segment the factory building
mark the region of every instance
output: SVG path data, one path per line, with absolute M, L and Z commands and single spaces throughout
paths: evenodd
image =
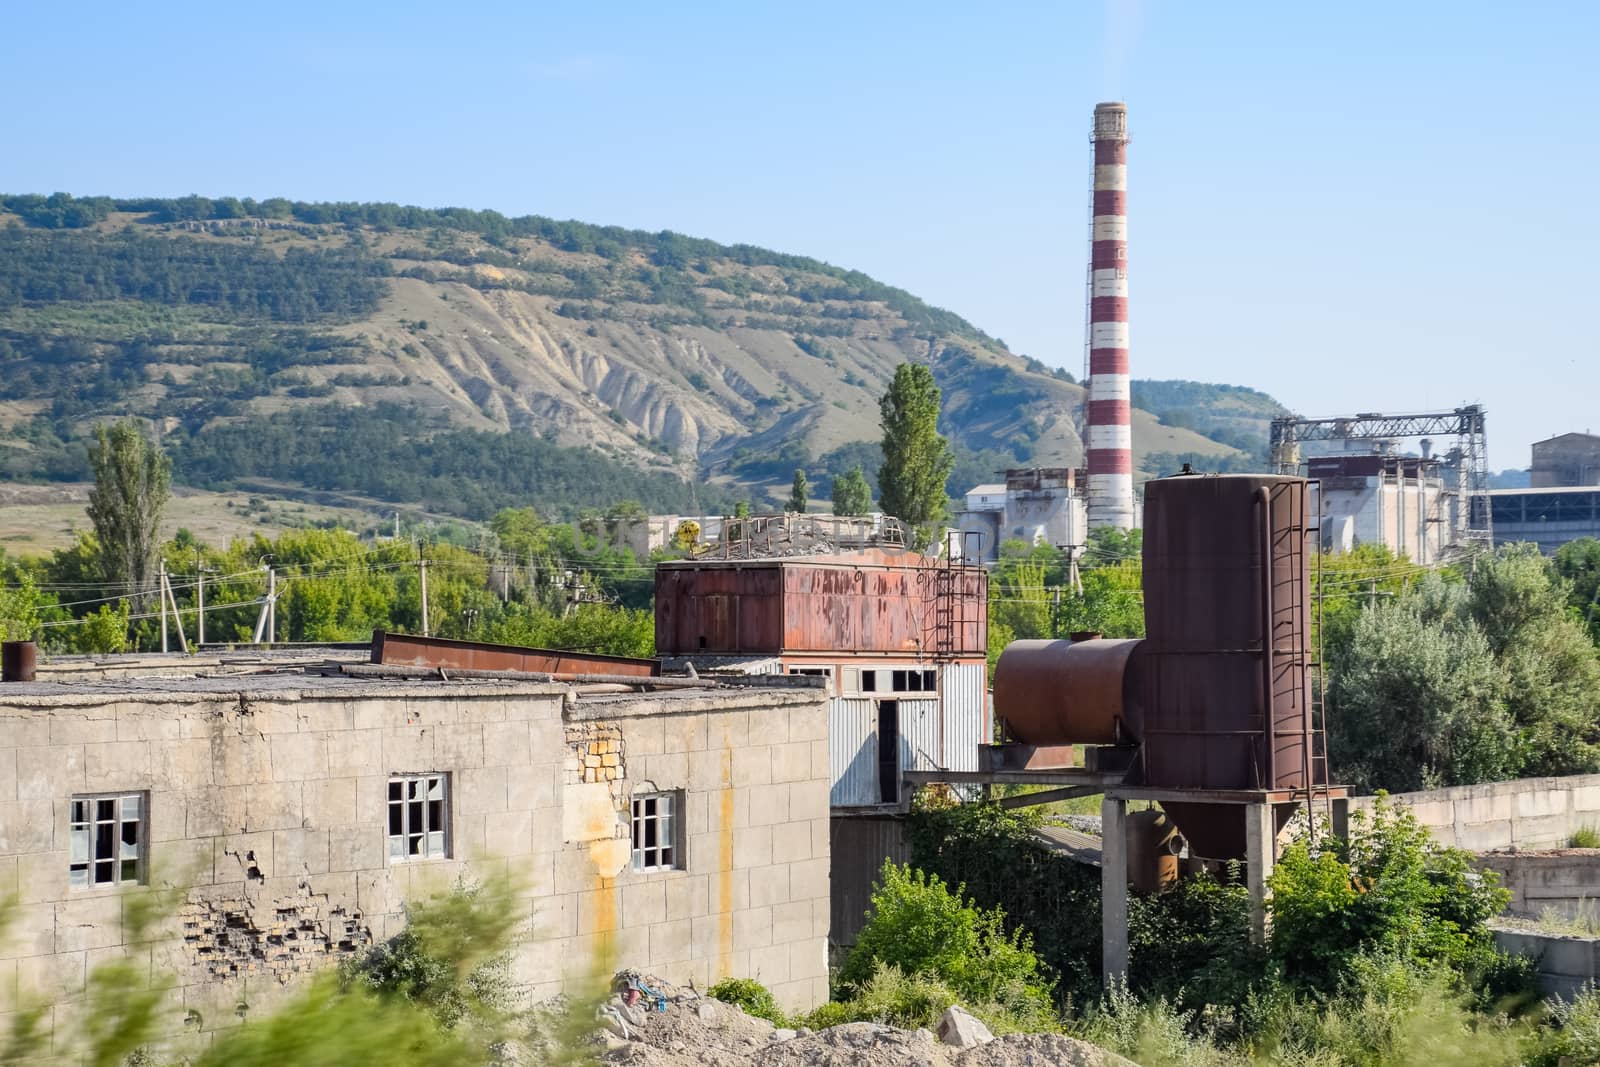
M 1004 482 L 979 485 L 965 493 L 965 509 L 956 515 L 956 524 L 961 534 L 961 542 L 974 556 L 966 562 L 992 562 L 997 559 L 1000 544 L 1008 540 L 1021 540 L 1031 545 L 1078 546 L 1087 543 L 1087 503 L 1082 493 L 1079 472 L 1071 468 L 1007 469 Z
M 1564 544 L 1587 537 L 1600 538 L 1600 488 L 1588 485 L 1489 491 L 1488 495 L 1496 543 L 1533 542 L 1545 555 L 1553 554 Z
M 1600 435 L 1573 432 L 1560 435 L 1533 444 L 1529 484 L 1534 488 L 1575 487 L 1600 486 Z
M 555 993 L 609 942 L 618 961 L 681 983 L 757 974 L 792 1008 L 825 1001 L 829 911 L 828 708 L 815 683 L 773 679 L 768 686 L 640 680 L 635 687 L 480 677 L 442 681 L 438 671 L 364 667 L 380 676 L 351 676 L 349 665 L 321 674 L 300 668 L 182 677 L 113 676 L 0 683 L 0 874 L 18 908 L 0 950 L 0 981 L 8 1010 L 41 1003 L 46 1034 L 79 1025 L 86 975 L 100 960 L 134 953 L 165 986 L 157 1013 L 174 1055 L 202 1050 L 216 1028 L 233 1026 L 293 991 L 292 979 L 359 954 L 402 929 L 406 904 L 467 879 L 510 873 L 524 899 L 526 922 L 514 954 L 513 976 L 538 999 Z M 126 944 L 122 919 L 135 896 L 164 883 L 183 891 L 151 942 Z
M 1440 562 L 1452 542 L 1460 499 L 1456 468 L 1435 458 L 1386 454 L 1344 454 L 1312 457 L 1306 461 L 1309 477 L 1321 481 L 1321 544 L 1324 551 L 1347 552 L 1362 544 L 1376 544 L 1426 567 Z
M 987 689 L 987 575 L 983 568 L 879 547 L 850 554 L 666 562 L 656 571 L 656 641 L 664 666 L 714 677 L 771 674 L 804 675 L 820 679 L 827 693 L 828 784 L 832 818 L 832 938 L 849 944 L 860 925 L 873 879 L 885 858 L 905 859 L 896 828 L 909 799 L 903 788 L 907 772 L 975 772 L 979 746 L 993 737 Z

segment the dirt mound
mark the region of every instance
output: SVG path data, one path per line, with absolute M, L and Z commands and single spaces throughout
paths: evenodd
M 816 1032 L 778 1028 L 735 1007 L 642 975 L 618 975 L 621 994 L 613 997 L 604 1009 L 606 1062 L 651 1067 L 963 1067 L 1135 1067 L 1130 1061 L 1089 1044 L 1056 1034 L 1011 1034 L 965 1050 L 943 1044 L 927 1029 L 911 1031 L 870 1023 L 848 1023 Z M 629 980 L 645 994 L 628 995 Z

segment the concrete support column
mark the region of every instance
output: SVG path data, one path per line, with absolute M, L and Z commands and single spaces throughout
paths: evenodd
M 1270 899 L 1269 881 L 1273 872 L 1276 839 L 1273 806 L 1269 803 L 1251 803 L 1244 806 L 1247 884 L 1250 896 L 1252 944 L 1266 945 L 1269 927 L 1267 906 Z
M 1107 796 L 1102 802 L 1102 959 L 1104 980 L 1108 988 L 1115 982 L 1126 979 L 1129 965 L 1127 838 L 1125 801 Z
M 1348 798 L 1334 798 L 1329 801 L 1331 812 L 1331 821 L 1330 830 L 1332 835 L 1342 840 L 1349 840 L 1349 827 L 1350 805 Z

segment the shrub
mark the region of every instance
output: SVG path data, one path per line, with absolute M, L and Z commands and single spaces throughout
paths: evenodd
M 1588 1064 L 1600 1063 L 1600 991 L 1590 982 L 1570 1003 L 1559 996 L 1550 1001 L 1549 1027 L 1541 1032 L 1529 1059 L 1530 1067 L 1557 1067 L 1559 1063 Z
M 1273 873 L 1273 933 L 1271 951 L 1290 979 L 1315 985 L 1347 975 L 1352 960 L 1364 953 L 1384 953 L 1425 964 L 1440 963 L 1462 976 L 1490 968 L 1496 955 L 1486 922 L 1508 903 L 1510 893 L 1498 887 L 1498 875 L 1472 870 L 1467 852 L 1439 846 L 1409 811 L 1380 799 L 1372 810 L 1354 813 L 1351 838 L 1315 855 L 1304 841 L 1288 847 Z
M 759 982 L 753 979 L 735 978 L 725 978 L 710 987 L 706 992 L 709 997 L 738 1006 L 748 1014 L 771 1022 L 776 1026 L 786 1026 L 787 1019 L 771 992 Z
M 1600 830 L 1586 826 L 1580 828 L 1569 836 L 1568 846 L 1572 848 L 1600 848 Z
M 910 976 L 929 975 L 946 984 L 966 1004 L 996 1004 L 1022 1018 L 1047 1014 L 1051 1011 L 1050 985 L 1032 948 L 1031 936 L 1019 929 L 1007 934 L 1001 909 L 982 909 L 963 899 L 964 886 L 952 891 L 937 876 L 886 861 L 874 890 L 870 916 L 839 976 L 841 984 L 860 991 L 885 963 Z

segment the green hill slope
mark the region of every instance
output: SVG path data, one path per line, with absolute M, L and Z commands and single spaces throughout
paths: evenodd
M 972 471 L 1007 463 L 1081 463 L 1082 445 L 1074 423 L 1083 393 L 1067 374 L 1018 357 L 956 315 L 861 274 L 808 258 L 685 237 L 486 212 L 280 201 L 76 199 L 70 197 L 0 196 L 0 478 L 81 479 L 81 437 L 96 421 L 131 414 L 155 420 L 173 452 L 179 481 L 212 489 L 273 482 L 355 493 L 479 517 L 503 505 L 530 503 L 560 513 L 629 496 L 660 510 L 725 508 L 733 498 L 786 484 L 795 466 L 807 466 L 824 492 L 827 474 L 875 451 L 878 395 L 900 361 L 928 362 L 946 391 L 944 424 Z M 1234 446 L 1143 409 L 1135 413 L 1136 454 L 1194 454 L 1226 462 Z

